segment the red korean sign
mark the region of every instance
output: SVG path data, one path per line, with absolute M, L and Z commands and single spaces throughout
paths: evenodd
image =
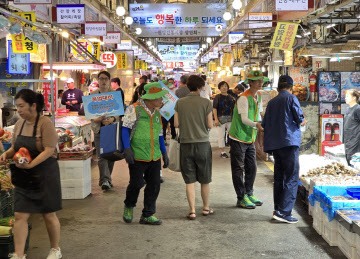
M 100 62 L 106 64 L 107 69 L 108 68 L 111 68 L 115 66 L 117 63 L 117 58 L 115 53 L 111 52 L 107 51 L 109 52 L 105 52 L 100 55 Z
M 183 68 L 184 66 L 183 62 L 175 62 L 175 67 L 179 68 Z
M 174 68 L 174 62 L 163 62 L 162 64 L 166 66 L 166 69 L 170 69 Z
M 52 97 L 51 92 L 51 87 L 50 83 L 43 83 L 43 88 L 42 86 L 44 99 L 45 101 L 45 105 L 48 111 L 51 112 L 51 101 Z M 54 111 L 58 110 L 57 109 L 57 92 L 56 81 L 55 79 L 53 83 L 54 87 Z M 46 79 L 45 77 L 44 79 Z

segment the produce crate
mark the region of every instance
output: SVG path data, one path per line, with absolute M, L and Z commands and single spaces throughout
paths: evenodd
M 14 215 L 14 189 L 12 189 L 8 191 L 0 191 L 0 218 L 2 218 L 9 217 Z
M 59 152 L 58 155 L 59 160 L 85 160 L 92 156 L 93 154 L 94 148 L 93 148 L 88 151 L 76 152 Z
M 0 236 L 0 258 L 8 258 L 9 253 L 13 253 L 14 251 L 14 237 L 13 235 L 9 235 L 7 236 Z M 25 252 L 28 250 L 29 246 L 30 236 L 30 232 L 32 228 L 32 226 L 33 225 L 29 224 L 29 230 L 28 235 L 26 241 L 24 253 Z

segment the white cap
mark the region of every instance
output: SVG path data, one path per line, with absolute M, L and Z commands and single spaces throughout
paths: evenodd
M 67 83 L 74 83 L 74 80 L 72 78 L 68 78 L 66 82 Z

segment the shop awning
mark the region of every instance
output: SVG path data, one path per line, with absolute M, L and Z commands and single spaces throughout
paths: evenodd
M 107 66 L 99 63 L 95 63 L 77 62 L 54 62 L 53 65 L 53 69 L 56 70 L 105 70 Z M 50 65 L 48 64 L 43 64 L 43 68 L 44 70 L 48 70 L 50 69 Z

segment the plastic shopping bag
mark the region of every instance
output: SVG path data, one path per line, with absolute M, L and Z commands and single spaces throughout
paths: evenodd
M 180 164 L 180 144 L 177 139 L 172 139 L 170 140 L 169 151 L 169 164 L 168 168 L 173 171 L 179 172 L 181 171 Z

